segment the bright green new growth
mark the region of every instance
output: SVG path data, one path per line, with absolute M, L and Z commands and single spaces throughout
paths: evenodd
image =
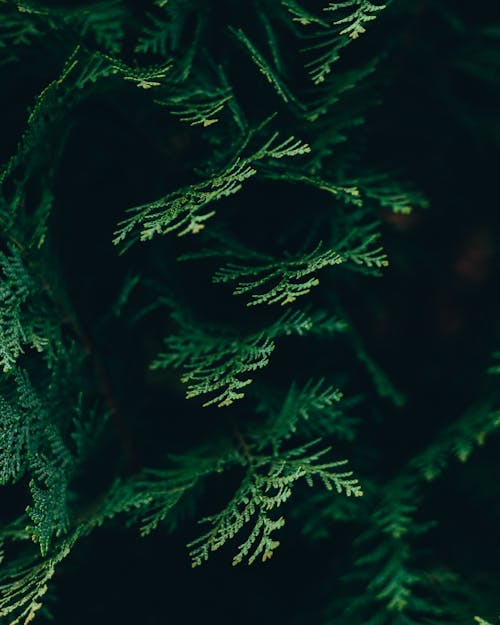
M 213 279 L 214 283 L 223 283 L 240 281 L 244 278 L 254 277 L 253 279 L 239 283 L 233 294 L 240 295 L 264 288 L 269 288 L 261 293 L 252 293 L 250 302 L 246 305 L 251 306 L 265 303 L 269 304 L 278 303 L 285 305 L 293 302 L 299 297 L 308 294 L 312 288 L 319 284 L 319 280 L 314 274 L 325 267 L 338 265 L 348 260 L 371 267 L 381 268 L 389 265 L 385 255 L 380 248 L 375 250 L 366 251 L 371 242 L 365 240 L 358 250 L 349 250 L 342 256 L 342 244 L 336 249 L 323 250 L 321 242 L 313 251 L 293 259 L 268 263 L 257 267 L 250 267 L 242 265 L 231 264 L 224 267 L 215 274 Z
M 178 230 L 177 235 L 182 236 L 189 233 L 198 234 L 205 226 L 204 222 L 215 214 L 214 210 L 206 211 L 206 207 L 217 201 L 234 194 L 241 190 L 244 182 L 256 174 L 259 160 L 265 163 L 269 159 L 278 159 L 305 154 L 310 151 L 310 147 L 293 137 L 277 142 L 278 134 L 274 133 L 261 147 L 245 157 L 244 153 L 252 137 L 247 137 L 235 156 L 220 170 L 208 176 L 206 181 L 190 185 L 149 204 L 131 209 L 133 216 L 122 222 L 114 240 L 117 245 L 128 238 L 139 227 L 141 241 L 150 240 L 155 234 L 165 234 Z
M 239 564 L 246 558 L 251 565 L 259 556 L 264 561 L 270 558 L 280 543 L 274 537 L 274 533 L 285 524 L 283 516 L 277 518 L 271 513 L 290 498 L 295 483 L 303 477 L 311 488 L 315 478 L 321 481 L 327 490 L 335 489 L 339 494 L 359 496 L 363 494 L 357 479 L 352 479 L 352 472 L 337 472 L 338 467 L 343 465 L 348 461 L 339 461 L 324 463 L 317 462 L 329 449 L 311 453 L 310 444 L 302 447 L 270 456 L 261 455 L 254 456 L 250 447 L 245 449 L 248 460 L 248 471 L 238 490 L 229 504 L 219 513 L 202 520 L 212 526 L 211 530 L 190 544 L 193 566 L 198 566 L 209 557 L 210 552 L 218 549 L 238 534 L 247 523 L 254 523 L 245 541 L 238 546 L 238 552 L 233 559 L 233 565 Z
M 188 399 L 201 395 L 219 393 L 203 405 L 205 406 L 215 404 L 220 407 L 228 406 L 245 395 L 240 390 L 252 382 L 248 375 L 266 366 L 275 347 L 275 338 L 292 334 L 303 335 L 312 329 L 313 321 L 308 316 L 300 312 L 284 315 L 270 327 L 260 331 L 247 337 L 218 335 L 214 329 L 203 330 L 199 324 L 188 323 L 178 315 L 174 315 L 181 330 L 180 335 L 170 335 L 165 340 L 167 351 L 159 356 L 150 366 L 155 369 L 171 366 L 182 367 L 184 371 L 181 380 L 188 385 L 186 395 Z

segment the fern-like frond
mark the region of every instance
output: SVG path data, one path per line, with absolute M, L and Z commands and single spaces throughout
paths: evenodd
M 200 232 L 205 226 L 204 222 L 215 214 L 215 210 L 209 210 L 208 206 L 239 191 L 244 182 L 256 174 L 259 161 L 302 155 L 310 151 L 309 146 L 292 136 L 283 141 L 277 141 L 279 133 L 275 133 L 262 147 L 245 156 L 240 148 L 239 153 L 226 166 L 203 181 L 179 189 L 156 201 L 128 210 L 133 215 L 120 223 L 114 239 L 114 244 L 120 244 L 138 229 L 141 241 L 148 240 L 158 234 L 166 234 L 173 231 L 177 231 L 178 236 Z
M 328 26 L 321 29 L 312 34 L 308 34 L 307 38 L 313 41 L 302 49 L 311 59 L 305 64 L 311 79 L 316 86 L 324 83 L 331 74 L 333 65 L 338 61 L 342 49 L 366 31 L 367 24 L 376 18 L 379 12 L 384 9 L 386 5 L 377 5 L 367 0 L 349 0 L 342 2 L 332 2 L 323 10 L 330 15 L 334 13 L 334 19 Z
M 16 247 L 12 246 L 7 254 L 0 252 L 0 365 L 4 372 L 8 372 L 14 368 L 20 356 L 29 348 L 44 354 L 49 365 L 60 349 L 61 341 L 61 330 L 53 305 L 47 297 L 43 281 L 36 280 L 32 277 L 20 252 Z
M 60 121 L 62 111 L 66 105 L 66 101 L 64 97 L 66 81 L 77 64 L 77 58 L 78 48 L 76 48 L 68 58 L 59 77 L 47 85 L 37 97 L 34 105 L 28 117 L 26 129 L 18 145 L 17 151 L 5 164 L 0 171 L 0 185 L 13 173 L 16 168 L 26 161 L 30 161 L 38 156 L 35 150 L 42 147 L 44 142 L 49 135 L 51 128 Z M 26 177 L 30 172 L 25 172 Z
M 17 481 L 24 473 L 31 458 L 36 455 L 44 428 L 48 420 L 48 415 L 46 409 L 25 375 L 18 373 L 16 377 L 16 392 L 14 396 L 16 402 L 10 400 L 0 395 L 0 484 Z
M 182 83 L 190 76 L 193 66 L 193 62 L 199 50 L 199 44 L 204 22 L 205 13 L 201 7 L 197 13 L 195 25 L 192 29 L 188 23 L 193 16 L 193 6 L 184 0 L 175 0 L 177 1 L 163 4 L 163 15 L 148 14 L 148 24 L 142 29 L 135 46 L 135 51 L 141 54 L 150 54 L 161 57 L 174 57 L 173 75 L 176 82 Z
M 342 255 L 346 267 L 372 275 L 380 275 L 380 271 L 389 265 L 388 257 L 383 248 L 377 244 L 380 237 L 380 233 L 378 229 L 380 223 L 372 221 L 367 223 L 360 221 L 363 217 L 364 211 L 360 211 L 359 214 L 353 212 L 346 220 L 350 227 L 344 236 L 340 237 L 340 233 L 334 233 L 339 239 L 336 247 Z
M 310 292 L 311 288 L 318 285 L 319 281 L 314 274 L 325 267 L 339 264 L 343 262 L 342 256 L 335 250 L 323 249 L 323 245 L 319 244 L 313 251 L 300 256 L 255 267 L 233 264 L 226 265 L 215 274 L 213 279 L 215 283 L 239 282 L 232 294 L 241 295 L 251 293 L 251 298 L 247 305 L 251 306 L 265 303 L 270 304 L 277 303 L 284 305 L 294 302 L 297 298 Z
M 376 174 L 365 177 L 358 182 L 364 193 L 367 199 L 376 201 L 382 208 L 389 209 L 394 213 L 408 214 L 412 212 L 416 209 L 425 209 L 429 207 L 429 203 L 427 199 L 421 192 L 417 191 L 410 185 L 399 179 L 397 172 L 393 172 L 393 175 L 383 174 Z
M 194 76 L 190 79 L 190 88 L 186 89 L 186 85 L 172 85 L 164 96 L 155 101 L 164 106 L 173 114 L 193 126 L 199 125 L 206 127 L 218 122 L 218 116 L 234 97 L 233 91 L 222 68 L 218 67 L 214 76 L 201 74 Z
M 25 267 L 18 250 L 12 249 L 10 255 L 0 253 L 0 267 L 3 275 L 0 284 L 0 365 L 5 373 L 13 368 L 19 356 L 23 351 L 23 346 L 28 342 L 27 338 L 28 332 L 23 317 L 24 310 L 30 297 L 37 289 L 35 284 Z
M 9 625 L 26 625 L 31 622 L 42 605 L 43 600 L 48 588 L 48 583 L 53 577 L 60 562 L 66 558 L 83 532 L 83 528 L 77 528 L 71 536 L 60 542 L 49 557 L 41 558 L 21 558 L 2 567 L 0 574 L 0 618 L 5 619 Z
M 290 167 L 285 171 L 274 168 L 271 162 L 270 166 L 263 168 L 262 175 L 266 178 L 272 180 L 280 180 L 284 182 L 298 183 L 306 185 L 321 191 L 326 191 L 336 198 L 347 204 L 351 204 L 355 206 L 362 206 L 363 202 L 359 188 L 354 184 L 339 184 L 321 177 L 313 175 L 307 172 L 298 171 Z
M 338 438 L 351 439 L 356 425 L 357 421 L 343 412 L 341 400 L 343 396 L 341 391 L 333 386 L 325 384 L 325 380 L 321 379 L 316 381 L 311 380 L 301 387 L 294 383 L 290 387 L 285 397 L 279 405 L 272 398 L 268 398 L 265 393 L 259 393 L 258 411 L 267 414 L 268 418 L 263 425 L 250 430 L 246 436 L 251 439 L 259 450 L 263 449 L 269 445 L 276 451 L 281 447 L 282 443 L 297 434 L 306 435 L 310 437 L 333 435 Z
M 67 501 L 68 491 L 68 480 L 67 467 L 57 465 L 40 455 L 32 464 L 32 471 L 36 474 L 36 479 L 30 481 L 30 489 L 33 501 L 26 511 L 32 523 L 29 528 L 31 532 L 33 541 L 39 544 L 42 557 L 47 554 L 53 538 L 62 536 L 68 531 L 69 521 Z M 70 456 L 72 465 L 73 458 Z
M 159 355 L 151 366 L 154 370 L 171 366 L 183 368 L 181 379 L 187 386 L 186 398 L 208 395 L 213 395 L 204 405 L 230 406 L 234 401 L 245 397 L 242 389 L 252 382 L 251 375 L 268 364 L 270 357 L 276 346 L 275 340 L 281 336 L 293 334 L 303 334 L 312 329 L 312 320 L 302 312 L 298 311 L 293 313 L 287 313 L 269 327 L 245 337 L 238 336 L 208 328 L 204 329 L 197 324 L 190 323 L 177 314 L 176 320 L 180 327 L 178 334 L 169 336 L 164 340 L 167 351 Z
M 234 453 L 231 447 L 216 445 L 206 445 L 182 455 L 170 455 L 169 458 L 172 468 L 164 469 L 145 469 L 135 476 L 125 481 L 119 481 L 113 485 L 106 497 L 100 513 L 102 521 L 126 513 L 133 523 L 139 523 L 141 535 L 146 535 L 156 529 L 160 523 L 172 523 L 172 516 L 182 499 L 195 492 L 205 477 L 215 473 L 221 473 L 226 466 L 234 461 Z
M 467 461 L 474 448 L 483 445 L 485 439 L 500 427 L 500 409 L 488 401 L 471 407 L 461 418 L 444 429 L 426 449 L 412 460 L 411 466 L 428 480 L 432 480 L 440 475 L 453 456 L 463 462 Z
M 309 293 L 311 289 L 319 284 L 316 273 L 325 268 L 343 264 L 353 263 L 356 268 L 361 266 L 364 271 L 374 274 L 388 265 L 387 255 L 382 248 L 374 245 L 379 236 L 379 233 L 371 233 L 373 226 L 352 231 L 349 236 L 331 249 L 320 243 L 310 252 L 294 256 L 290 255 L 282 260 L 269 262 L 255 266 L 231 263 L 220 269 L 213 277 L 214 283 L 223 284 L 237 282 L 233 295 L 250 295 L 248 306 L 278 303 L 282 306 L 294 302 L 297 298 Z
M 414 480 L 402 477 L 383 486 L 376 507 L 368 515 L 369 528 L 355 540 L 355 549 L 358 553 L 355 562 L 355 570 L 346 577 L 346 581 L 357 582 L 364 590 L 347 603 L 342 620 L 362 619 L 369 624 L 398 622 L 417 625 L 423 617 L 431 622 L 443 612 L 443 595 L 456 583 L 456 577 L 447 571 L 425 571 L 418 567 L 413 558 L 411 542 L 417 536 L 428 531 L 433 524 L 415 520 L 415 515 L 419 505 L 418 494 Z
M 47 555 L 55 537 L 64 536 L 70 527 L 69 505 L 70 481 L 76 473 L 79 465 L 89 454 L 88 438 L 94 444 L 106 420 L 106 415 L 99 412 L 99 419 L 88 413 L 82 404 L 75 401 L 75 395 L 81 391 L 81 360 L 76 353 L 60 351 L 58 362 L 48 377 L 44 376 L 34 385 L 25 371 L 18 369 L 4 381 L 0 395 L 0 484 L 18 482 L 26 476 L 33 502 L 26 509 L 30 523 L 26 528 L 34 542 L 39 544 L 42 555 Z M 78 404 L 73 408 L 68 408 L 72 402 Z
M 346 35 L 352 39 L 355 39 L 365 32 L 367 24 L 377 18 L 378 13 L 387 6 L 375 4 L 369 0 L 347 0 L 347 1 L 331 3 L 324 10 L 331 13 L 344 12 L 348 14 L 334 21 L 334 25 L 341 27 L 339 34 Z
M 351 229 L 344 235 L 334 232 L 336 242 L 332 245 L 324 245 L 321 241 L 312 251 L 293 255 L 289 253 L 281 260 L 237 246 L 232 257 L 241 262 L 231 262 L 219 269 L 213 277 L 213 282 L 217 284 L 237 283 L 233 295 L 250 295 L 247 306 L 278 303 L 282 306 L 294 302 L 297 298 L 307 294 L 320 282 L 316 274 L 325 268 L 342 265 L 349 269 L 380 276 L 380 271 L 389 265 L 384 249 L 376 244 L 380 234 L 376 230 L 378 224 L 374 222 L 366 224 L 357 223 L 354 213 L 349 219 Z M 187 255 L 180 257 L 184 260 L 219 255 L 217 248 L 213 248 L 211 252 Z M 225 237 L 226 246 L 221 256 L 231 256 L 231 238 Z
M 234 29 L 230 28 L 231 31 L 248 52 L 252 60 L 258 68 L 261 73 L 279 96 L 285 103 L 292 103 L 299 111 L 303 109 L 302 103 L 297 99 L 279 76 L 277 70 L 273 68 L 244 32 L 242 29 Z
M 295 484 L 300 480 L 304 479 L 310 487 L 316 478 L 329 490 L 333 489 L 348 496 L 362 496 L 362 491 L 357 479 L 352 478 L 352 473 L 338 470 L 346 461 L 322 463 L 320 459 L 330 450 L 313 451 L 310 444 L 273 456 L 252 456 L 248 471 L 231 501 L 221 512 L 202 520 L 211 525 L 211 529 L 188 545 L 194 567 L 200 565 L 209 558 L 210 553 L 217 550 L 229 540 L 238 535 L 245 526 L 252 524 L 248 536 L 238 547 L 238 551 L 233 560 L 233 566 L 247 560 L 250 565 L 259 557 L 264 562 L 271 557 L 280 543 L 273 536 L 285 523 L 284 516 L 277 516 L 276 511 L 291 497 Z

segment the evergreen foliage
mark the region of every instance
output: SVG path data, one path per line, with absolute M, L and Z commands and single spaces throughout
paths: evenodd
M 339 559 L 316 572 L 295 622 L 351 625 L 494 624 L 497 594 L 484 584 L 473 553 L 453 558 L 433 535 L 450 521 L 437 499 L 459 473 L 455 459 L 467 463 L 484 512 L 494 497 L 491 474 L 500 425 L 498 341 L 493 322 L 481 330 L 484 343 L 470 384 L 457 379 L 457 404 L 426 396 L 429 417 L 412 414 L 412 398 L 398 389 L 401 368 L 414 366 L 402 343 L 392 362 L 371 344 L 365 324 L 377 322 L 377 301 L 394 260 L 386 249 L 387 223 L 404 228 L 436 208 L 412 158 L 387 153 L 377 132 L 388 132 L 393 120 L 384 119 L 384 98 L 398 78 L 390 63 L 401 53 L 425 65 L 434 52 L 411 42 L 427 34 L 419 12 L 429 12 L 457 51 L 452 64 L 462 79 L 489 90 L 498 86 L 498 27 L 478 19 L 469 26 L 454 3 L 443 0 L 434 3 L 294 0 L 155 0 L 136 6 L 124 0 L 75 3 L 36 0 L 0 0 L 0 63 L 5 141 L 0 169 L 0 482 L 3 489 L 0 519 L 0 623 L 19 625 L 59 616 L 57 595 L 66 570 L 106 531 L 122 540 L 121 527 L 137 526 L 142 537 L 158 534 L 162 558 L 185 530 L 191 567 L 217 567 L 217 549 L 232 552 L 232 564 L 267 562 L 277 550 L 293 549 L 293 542 L 339 548 Z M 474 139 L 486 132 L 456 94 L 449 112 Z M 422 239 L 419 256 L 428 278 L 435 269 Z M 498 504 L 491 504 L 491 526 L 498 521 Z M 412 128 L 411 113 L 400 113 L 406 129 Z M 470 259 L 456 269 L 470 275 Z M 145 605 L 143 623 L 154 621 Z M 348 539 L 333 543 L 336 530 Z M 451 520 L 465 528 L 470 518 Z M 483 573 L 499 581 L 499 571 Z M 286 620 L 269 613 L 269 622 Z M 395 252 L 396 269 L 404 256 Z

